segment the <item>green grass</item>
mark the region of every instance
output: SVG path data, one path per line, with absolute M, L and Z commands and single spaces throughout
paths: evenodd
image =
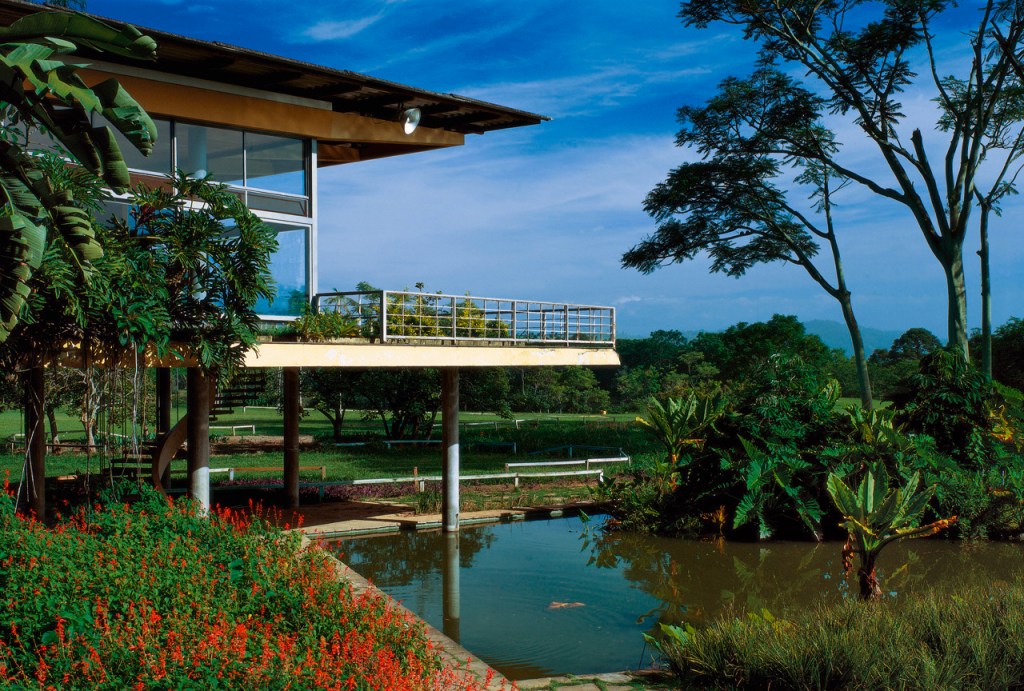
M 531 457 L 528 452 L 566 444 L 578 444 L 616 447 L 613 451 L 578 452 L 574 455 L 606 456 L 616 452 L 619 447 L 642 462 L 649 454 L 658 453 L 648 436 L 631 423 L 633 416 L 556 416 L 530 415 L 516 417 L 526 421 L 517 428 L 514 422 L 486 414 L 464 413 L 459 416 L 462 422 L 490 424 L 463 426 L 461 469 L 463 475 L 504 472 L 506 462 L 541 460 L 546 457 L 564 460 L 564 452 Z M 328 481 L 411 476 L 415 472 L 421 475 L 441 475 L 442 454 L 438 446 L 421 447 L 399 446 L 388 449 L 379 444 L 358 447 L 334 447 L 330 441 L 330 424 L 315 411 L 302 419 L 299 433 L 313 435 L 323 440 L 319 450 L 302 451 L 300 459 L 301 466 L 325 466 Z M 46 456 L 48 477 L 99 472 L 106 468 L 106 459 L 120 456 L 120 449 L 101 450 L 88 459 L 84 453 L 66 451 Z M 220 453 L 218 440 L 213 440 L 211 468 L 283 467 L 283 451 L 275 450 Z M 275 409 L 251 409 L 220 418 L 214 425 L 254 424 L 258 435 L 280 436 L 282 432 L 281 416 Z M 19 449 L 13 455 L 6 444 L 0 448 L 0 472 L 8 471 L 13 482 L 22 477 L 23 452 Z M 377 426 L 367 427 L 358 414 L 351 414 L 351 424 L 346 424 L 346 434 L 373 434 L 380 438 Z M 0 435 L 20 429 L 21 421 L 17 411 L 0 412 Z M 476 441 L 516 441 L 519 454 L 501 448 L 473 447 Z M 280 478 L 281 470 L 269 472 L 236 474 L 237 479 L 260 477 L 270 480 Z M 581 466 L 525 468 L 521 472 L 543 472 L 547 470 L 579 470 Z M 302 471 L 302 480 L 316 481 L 320 479 L 319 471 Z M 624 466 L 604 465 L 605 473 L 613 473 Z M 64 416 L 60 424 L 77 425 L 77 421 Z M 62 439 L 81 438 L 80 431 L 77 437 L 62 434 Z M 177 461 L 178 467 L 184 467 L 184 461 Z M 214 482 L 226 476 L 215 476 Z
M 488 413 L 461 412 L 459 421 L 468 425 L 463 429 L 487 429 L 480 423 L 490 423 L 500 429 L 515 426 L 515 420 L 555 422 L 603 424 L 613 422 L 633 422 L 635 414 L 581 415 L 528 413 L 516 413 L 513 420 L 504 419 L 497 415 Z M 283 421 L 281 413 L 271 408 L 235 409 L 233 414 L 221 416 L 210 424 L 216 428 L 233 425 L 255 425 L 257 435 L 281 436 L 283 432 Z M 345 434 L 383 434 L 383 429 L 378 419 L 364 420 L 362 411 L 348 411 L 344 427 Z M 300 422 L 300 433 L 326 438 L 333 434 L 332 426 L 324 416 L 314 410 L 307 410 Z M 57 414 L 58 427 L 62 440 L 77 441 L 85 438 L 79 419 L 60 410 Z M 10 435 L 24 432 L 24 422 L 21 412 L 17 410 L 0 411 L 0 440 L 6 440 Z M 110 429 L 111 433 L 129 435 L 131 431 L 129 425 L 115 424 Z M 230 430 L 214 429 L 213 436 L 225 436 L 230 434 Z M 176 421 L 179 415 L 184 413 L 184 408 L 172 410 L 172 420 Z M 438 414 L 437 422 L 442 421 Z
M 1012 584 L 979 584 L 952 594 L 939 588 L 926 594 L 877 603 L 849 601 L 783 620 L 764 614 L 719 620 L 700 630 L 689 629 L 681 643 L 667 642 L 661 645 L 683 688 L 734 689 L 1007 689 L 1024 687 L 1024 585 L 1020 582 Z
M 849 407 L 860 407 L 860 397 L 841 397 L 836 401 L 835 410 L 844 410 Z M 890 406 L 892 402 L 879 399 L 873 399 L 874 406 L 877 408 L 885 408 Z

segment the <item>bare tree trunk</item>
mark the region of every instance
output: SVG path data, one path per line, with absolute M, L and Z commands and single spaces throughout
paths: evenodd
M 45 406 L 45 414 L 50 428 L 52 449 L 51 453 L 55 455 L 60 453 L 60 445 L 59 431 L 56 416 L 56 410 L 54 405 L 48 402 Z
M 948 308 L 948 346 L 958 348 L 965 357 L 969 359 L 969 348 L 967 326 L 966 291 L 962 253 L 962 248 L 958 242 L 955 247 L 947 251 L 943 267 L 947 286 Z
M 988 231 L 989 212 L 991 208 L 987 205 L 982 205 L 980 223 L 980 248 L 978 252 L 981 266 L 981 302 L 982 332 L 981 351 L 982 373 L 988 380 L 992 380 L 992 335 L 991 312 L 991 292 L 990 259 Z
M 869 411 L 873 408 L 873 395 L 864 344 L 861 332 L 853 310 L 849 292 L 845 292 L 839 298 L 844 318 L 850 334 L 853 348 L 856 367 L 862 408 Z
M 340 441 L 343 435 L 343 430 L 344 420 L 346 413 L 346 408 L 343 402 L 341 395 L 339 395 L 335 404 L 334 417 L 332 421 L 334 437 L 335 441 Z

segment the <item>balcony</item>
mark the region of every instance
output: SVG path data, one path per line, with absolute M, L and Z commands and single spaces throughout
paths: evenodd
M 315 312 L 339 314 L 346 337 L 327 343 L 265 343 L 247 357 L 248 367 L 348 367 L 353 368 L 535 366 L 616 366 L 620 363 L 615 348 L 615 308 L 540 301 L 379 290 L 316 294 L 312 303 Z
M 316 312 L 334 312 L 351 321 L 353 334 L 381 343 L 427 343 L 452 345 L 551 346 L 598 348 L 615 348 L 615 308 L 536 301 L 382 290 L 375 291 L 322 293 L 315 296 L 313 306 Z

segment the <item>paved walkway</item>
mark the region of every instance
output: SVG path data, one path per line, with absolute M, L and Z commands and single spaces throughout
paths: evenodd
M 326 539 L 363 534 L 395 532 L 403 530 L 437 529 L 441 527 L 441 514 L 417 514 L 406 505 L 385 501 L 363 500 L 304 505 L 288 518 L 288 523 L 296 526 L 298 516 L 302 518 L 302 532 L 309 537 Z M 588 503 L 560 506 L 536 506 L 468 512 L 462 514 L 460 524 L 464 526 L 575 514 L 581 509 L 588 512 L 593 511 L 593 505 Z

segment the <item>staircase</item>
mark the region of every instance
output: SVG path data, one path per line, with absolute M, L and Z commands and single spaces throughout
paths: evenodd
M 236 375 L 231 382 L 222 387 L 218 382 L 213 384 L 214 389 L 211 393 L 210 421 L 216 421 L 219 416 L 233 414 L 234 408 L 252 405 L 255 399 L 266 390 L 267 378 L 266 372 L 261 369 L 250 370 L 242 369 Z M 145 467 L 150 469 L 153 486 L 164 492 L 162 478 L 167 468 L 180 449 L 184 447 L 187 437 L 189 412 L 186 412 L 165 436 L 158 441 Z
M 211 406 L 210 421 L 216 421 L 220 415 L 228 415 L 233 413 L 235 407 L 245 407 L 253 404 L 256 398 L 266 391 L 267 380 L 266 371 L 262 369 L 251 370 L 241 369 L 228 385 L 223 387 L 218 386 L 217 392 Z

